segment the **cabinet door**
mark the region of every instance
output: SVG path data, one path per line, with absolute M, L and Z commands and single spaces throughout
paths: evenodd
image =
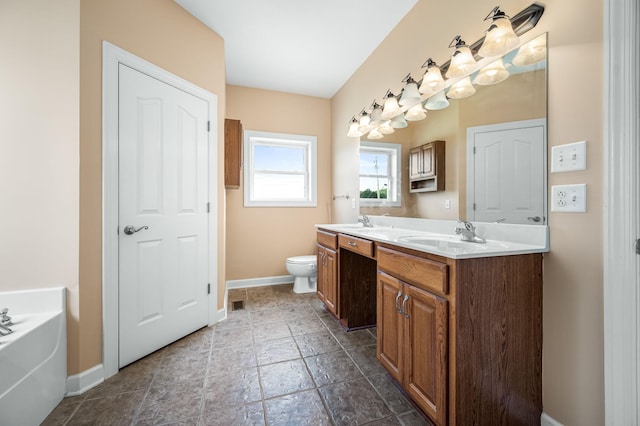
M 404 347 L 405 353 L 403 382 L 406 390 L 416 403 L 439 425 L 444 425 L 446 421 L 447 397 L 448 313 L 447 301 L 423 290 L 410 285 L 405 285 L 404 289 L 409 298 L 404 307 L 405 318 L 408 323 L 404 330 Z
M 326 276 L 325 259 L 324 255 L 326 250 L 321 246 L 317 245 L 317 294 L 318 297 L 324 304 L 326 299 Z
M 326 248 L 325 249 L 325 280 L 326 278 L 325 287 L 324 301 L 328 310 L 337 316 L 339 315 L 338 308 L 338 287 L 337 272 L 336 251 Z
M 436 176 L 435 163 L 435 147 L 432 143 L 422 146 L 422 176 L 427 177 Z
M 398 279 L 379 271 L 377 275 L 377 358 L 396 381 L 402 382 L 403 354 L 402 345 L 404 318 L 399 312 L 403 296 L 401 283 Z
M 225 137 L 224 145 L 225 147 L 225 187 L 236 189 L 240 187 L 240 175 L 242 160 L 242 142 L 243 135 L 242 124 L 239 120 L 225 119 L 224 129 Z
M 420 178 L 422 170 L 422 153 L 421 147 L 417 147 L 410 150 L 409 157 L 409 178 L 411 179 Z

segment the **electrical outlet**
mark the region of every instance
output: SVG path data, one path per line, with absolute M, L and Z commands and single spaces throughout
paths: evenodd
M 573 185 L 560 185 L 552 186 L 551 190 L 552 194 L 552 200 L 551 211 L 556 212 L 586 212 L 586 184 L 577 184 Z
M 445 207 L 446 209 L 450 209 L 451 207 L 451 201 L 449 200 L 445 200 Z
M 581 170 L 586 170 L 586 140 L 574 143 L 556 146 L 552 147 L 552 151 L 551 172 L 554 173 Z

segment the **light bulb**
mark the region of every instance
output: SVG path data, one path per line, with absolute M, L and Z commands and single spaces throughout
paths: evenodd
M 447 93 L 447 97 L 454 99 L 462 99 L 470 96 L 474 94 L 476 90 L 472 84 L 470 77 L 467 76 L 450 87 Z
M 503 13 L 498 10 L 493 18 L 493 22 L 486 34 L 485 39 L 477 54 L 487 57 L 501 56 L 517 46 L 519 42 L 519 38 L 514 31 L 510 19 Z
M 427 94 L 433 94 L 445 88 L 445 82 L 442 76 L 440 68 L 429 58 L 427 61 L 427 70 L 424 75 L 422 83 L 419 89 L 420 93 Z
M 509 72 L 505 69 L 504 64 L 501 58 L 500 58 L 482 69 L 474 80 L 474 83 L 482 85 L 491 85 L 499 83 L 505 80 L 509 77 Z
M 512 63 L 517 66 L 528 66 L 540 62 L 546 58 L 546 39 L 545 35 L 542 35 L 520 47 L 515 57 L 513 58 Z
M 419 103 L 409 109 L 405 114 L 405 119 L 408 121 L 418 121 L 423 119 L 426 118 L 426 112 L 423 107 L 421 102 Z
M 461 41 L 456 45 L 456 50 L 451 58 L 449 67 L 445 75 L 448 78 L 455 78 L 464 76 L 469 74 L 475 70 L 477 66 L 477 64 L 469 48 Z

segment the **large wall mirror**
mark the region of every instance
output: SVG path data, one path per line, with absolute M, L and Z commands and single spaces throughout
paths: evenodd
M 472 96 L 462 99 L 449 99 L 449 105 L 446 109 L 428 111 L 426 119 L 410 123 L 407 127 L 385 137 L 383 142 L 402 144 L 402 155 L 399 180 L 401 184 L 401 205 L 374 205 L 360 203 L 360 214 L 383 215 L 436 219 L 463 219 L 481 222 L 498 222 L 546 225 L 547 211 L 547 154 L 546 128 L 547 106 L 547 64 L 546 33 L 528 42 L 537 44 L 544 54 L 532 63 L 525 65 L 514 59 L 520 49 L 513 50 L 502 58 L 509 75 L 505 81 L 491 85 L 474 85 L 476 91 Z M 409 192 L 409 154 L 411 149 L 436 140 L 445 141 L 445 190 L 430 192 Z M 362 139 L 361 144 L 369 148 L 377 142 Z

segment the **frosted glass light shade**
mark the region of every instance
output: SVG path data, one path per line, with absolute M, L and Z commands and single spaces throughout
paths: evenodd
M 512 63 L 517 66 L 528 66 L 540 62 L 546 58 L 546 39 L 545 35 L 542 35 L 520 47 L 515 57 L 513 58 Z
M 478 74 L 474 81 L 474 83 L 482 85 L 491 85 L 499 83 L 505 80 L 509 77 L 509 72 L 505 69 L 504 64 L 501 58 L 483 68 Z
M 384 122 L 383 122 L 378 129 L 379 132 L 384 135 L 388 135 L 394 133 L 395 129 L 391 126 L 391 122 L 392 121 L 388 120 Z
M 375 128 L 371 130 L 367 136 L 368 139 L 381 139 L 383 136 L 383 134 L 378 131 L 378 128 Z
M 365 112 L 361 117 L 359 121 L 359 125 L 358 130 L 363 134 L 369 131 L 370 123 L 371 119 L 369 115 Z
M 449 102 L 446 97 L 444 91 L 441 91 L 427 99 L 424 107 L 428 110 L 438 110 L 443 109 L 449 106 Z
M 433 94 L 445 88 L 445 82 L 442 76 L 440 68 L 436 65 L 430 65 L 424 75 L 422 83 L 419 89 L 420 93 L 427 94 Z
M 471 81 L 470 77 L 466 77 L 458 82 L 451 86 L 446 96 L 453 99 L 462 99 L 470 96 L 474 94 L 476 90 Z
M 418 121 L 426 118 L 426 112 L 423 107 L 422 104 L 423 103 L 419 103 L 410 108 L 405 114 L 405 119 L 408 121 Z
M 477 64 L 469 48 L 465 45 L 456 48 L 456 50 L 451 58 L 449 67 L 445 75 L 448 78 L 455 78 L 464 76 L 469 74 L 475 70 L 477 66 Z
M 370 126 L 374 126 L 376 127 L 380 125 L 384 121 L 382 117 L 381 116 L 383 111 L 381 107 L 376 103 L 370 117 Z
M 478 54 L 484 57 L 502 56 L 509 51 L 514 48 L 519 44 L 519 38 L 513 30 L 511 22 L 509 18 L 503 15 L 495 18 L 485 37 L 484 41 L 478 52 Z
M 399 129 L 404 128 L 408 126 L 408 124 L 404 116 L 404 114 L 400 114 L 392 119 L 390 123 L 391 127 L 395 129 Z
M 363 133 L 359 131 L 359 122 L 355 121 L 350 124 L 349 129 L 347 135 L 349 137 L 358 137 L 362 136 Z
M 408 82 L 404 87 L 402 93 L 399 103 L 399 105 L 405 107 L 410 108 L 418 103 L 422 102 L 422 99 L 418 89 L 417 83 L 413 82 Z
M 385 100 L 381 117 L 383 119 L 390 119 L 398 115 L 402 112 L 397 99 L 394 97 L 390 97 Z

